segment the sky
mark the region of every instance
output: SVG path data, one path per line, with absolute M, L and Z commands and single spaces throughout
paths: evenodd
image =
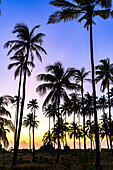
M 17 95 L 18 83 L 18 78 L 14 81 L 14 73 L 15 69 L 10 70 L 6 69 L 11 62 L 7 53 L 9 49 L 4 49 L 3 45 L 10 40 L 16 39 L 16 35 L 12 34 L 14 27 L 17 23 L 24 23 L 28 26 L 30 30 L 36 25 L 40 25 L 40 28 L 35 32 L 41 32 L 45 34 L 45 36 L 43 39 L 44 42 L 42 46 L 47 52 L 47 55 L 42 54 L 42 63 L 35 57 L 35 67 L 30 78 L 27 78 L 26 91 L 26 99 L 24 113 L 24 118 L 29 112 L 26 108 L 27 103 L 32 99 L 37 99 L 39 104 L 40 109 L 37 112 L 37 118 L 40 122 L 38 130 L 35 131 L 35 141 L 38 148 L 42 143 L 41 142 L 43 134 L 48 130 L 48 119 L 44 117 L 41 108 L 43 102 L 46 95 L 43 97 L 36 93 L 36 87 L 41 83 L 37 82 L 36 75 L 41 73 L 45 73 L 45 67 L 49 64 L 53 64 L 57 61 L 61 61 L 66 69 L 70 67 L 74 67 L 79 69 L 84 66 L 87 71 L 91 70 L 90 58 L 89 37 L 89 32 L 84 27 L 84 23 L 79 23 L 75 20 L 66 23 L 62 22 L 57 24 L 47 24 L 50 15 L 57 10 L 57 8 L 49 4 L 49 0 L 9 0 L 3 0 L 0 6 L 1 10 L 0 23 L 1 23 L 0 28 L 0 85 L 0 96 L 7 94 L 13 96 Z M 113 62 L 113 19 L 111 18 L 104 20 L 98 17 L 97 16 L 94 20 L 97 25 L 93 25 L 94 61 L 95 65 L 99 64 L 100 59 L 110 58 L 110 61 Z M 27 143 L 28 143 L 28 129 L 22 128 L 21 139 L 20 138 L 21 145 Z M 92 92 L 92 88 L 91 84 L 84 84 L 85 92 Z M 12 120 L 14 123 L 15 108 L 8 107 L 12 115 Z M 9 140 L 11 144 L 13 140 L 13 134 L 11 133 L 7 135 Z M 96 88 L 98 96 L 101 95 L 98 84 Z M 67 120 L 72 121 L 72 116 Z M 52 119 L 51 121 L 51 127 L 52 125 Z M 71 146 L 71 140 L 70 143 Z

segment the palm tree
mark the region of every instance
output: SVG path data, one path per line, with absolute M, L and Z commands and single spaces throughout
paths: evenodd
M 26 24 L 22 24 L 18 23 L 14 28 L 13 33 L 17 33 L 17 40 L 12 40 L 7 42 L 4 46 L 4 48 L 10 47 L 10 49 L 8 53 L 8 56 L 11 52 L 15 52 L 14 56 L 15 55 L 17 55 L 21 52 L 23 52 L 25 57 L 25 67 L 23 83 L 22 101 L 20 112 L 20 118 L 19 122 L 18 135 L 15 147 L 14 148 L 13 165 L 14 166 L 16 166 L 17 162 L 17 156 L 19 144 L 20 135 L 21 131 L 22 121 L 24 107 L 25 97 L 26 78 L 27 68 L 27 64 L 29 57 L 31 57 L 31 61 L 35 60 L 34 59 L 34 52 L 40 61 L 42 61 L 42 58 L 39 52 L 45 52 L 43 53 L 47 54 L 45 50 L 42 47 L 43 40 L 42 39 L 45 35 L 46 34 L 39 33 L 35 35 L 34 36 L 34 32 L 37 28 L 41 27 L 39 25 L 35 26 L 30 32 L 29 29 Z
M 7 116 L 8 118 L 8 115 L 11 119 L 11 115 L 10 112 L 4 107 L 7 106 L 8 106 L 8 104 L 13 102 L 13 97 L 12 97 L 8 95 L 3 95 L 5 96 L 1 96 L 0 99 L 0 140 L 3 141 L 5 147 L 8 147 L 9 143 L 6 135 L 7 132 L 10 132 L 10 130 L 14 132 L 15 130 L 13 123 L 12 124 L 11 120 L 6 120 L 8 119 L 1 117 L 3 116 Z M 7 129 L 4 128 L 7 127 Z
M 43 145 L 48 145 L 49 144 L 49 147 L 50 147 L 50 145 L 52 145 L 52 141 L 56 141 L 53 139 L 53 137 L 52 137 L 52 133 L 50 133 L 49 129 L 47 132 L 45 132 L 42 141 L 43 142 Z M 50 148 L 49 149 L 50 149 Z
M 5 96 L 1 96 L 0 99 L 0 119 L 2 115 L 3 116 L 9 116 L 11 119 L 11 114 L 10 113 L 5 107 L 5 106 L 9 106 L 7 105 L 13 101 L 13 97 L 12 97 L 8 95 L 3 95 Z
M 60 114 L 59 110 L 60 104 L 60 100 L 61 98 L 67 101 L 69 101 L 69 98 L 66 92 L 66 89 L 74 89 L 75 87 L 74 83 L 70 83 L 70 79 L 69 81 L 70 75 L 70 73 L 67 68 L 66 72 L 60 62 L 56 62 L 54 65 L 50 65 L 46 67 L 46 71 L 51 73 L 45 74 L 40 74 L 37 76 L 38 80 L 44 81 L 46 82 L 42 84 L 37 87 L 36 91 L 38 92 L 42 95 L 46 93 L 48 89 L 50 91 L 45 100 L 43 104 L 43 107 L 47 105 L 48 103 L 49 102 L 54 103 L 54 101 L 57 105 L 57 109 L 58 127 L 58 149 L 56 163 L 59 161 L 59 152 L 60 144 L 59 140 L 60 128 Z
M 91 144 L 91 154 L 92 152 L 92 133 L 91 120 L 91 115 L 92 117 L 94 113 L 93 102 L 93 96 L 89 94 L 89 93 L 88 91 L 85 95 L 85 108 L 84 108 L 86 116 L 90 117 L 89 118 L 89 121 L 86 122 L 87 125 L 85 126 L 89 126 L 90 129 L 88 130 L 89 134 L 89 136 Z
M 59 134 L 59 143 L 61 149 L 60 139 L 61 140 L 63 144 L 63 149 L 64 147 L 64 142 L 65 136 L 65 132 L 68 132 L 68 122 L 63 122 L 65 121 L 61 118 L 63 117 L 60 117 L 60 134 L 58 130 L 59 126 L 58 128 L 59 124 L 58 126 L 58 119 L 56 122 L 53 128 L 52 129 L 52 138 L 56 141 L 58 141 L 58 132 Z
M 4 147 L 6 147 L 7 148 L 9 144 L 7 136 L 7 132 L 11 133 L 10 132 L 10 129 L 13 133 L 15 130 L 14 126 L 11 121 L 11 120 L 4 119 L 0 119 L 0 141 L 2 141 L 4 145 Z
M 71 99 L 70 98 L 71 102 L 71 108 L 74 113 L 73 119 L 74 125 L 75 123 L 75 114 L 79 113 L 77 114 L 79 114 L 80 110 L 80 99 L 79 94 L 75 93 L 71 93 L 70 95 Z M 74 142 L 73 140 L 74 144 L 74 151 L 76 147 L 75 146 L 75 133 L 76 135 L 75 131 L 76 129 L 74 129 Z M 75 128 L 75 126 L 73 127 Z
M 84 148 L 86 151 L 86 145 L 85 130 L 85 118 L 84 105 L 83 96 L 84 86 L 84 82 L 85 80 L 89 80 L 90 79 L 86 79 L 86 78 L 90 72 L 91 71 L 85 72 L 85 68 L 83 67 L 79 70 L 78 68 L 75 73 L 74 78 L 76 82 L 80 82 L 81 84 L 81 93 L 82 99 L 81 97 L 82 100 L 81 105 L 82 103 L 82 108 L 83 120 L 83 124 L 84 138 Z
M 99 141 L 98 126 L 97 120 L 96 101 L 96 96 L 95 83 L 94 72 L 94 68 L 93 49 L 93 40 L 92 25 L 96 23 L 93 20 L 94 17 L 98 15 L 99 16 L 105 19 L 111 14 L 109 14 L 110 10 L 108 9 L 103 11 L 101 7 L 99 11 L 98 8 L 100 4 L 101 6 L 102 7 L 111 7 L 111 0 L 104 0 L 106 1 L 100 0 L 78 0 L 74 0 L 74 3 L 69 2 L 71 1 L 63 0 L 53 0 L 49 2 L 51 3 L 50 4 L 60 8 L 62 9 L 59 11 L 57 11 L 49 17 L 49 19 L 48 23 L 57 23 L 61 21 L 62 19 L 65 22 L 75 19 L 78 19 L 78 22 L 80 22 L 84 20 L 86 20 L 84 27 L 88 29 L 90 26 L 90 44 L 91 58 L 92 76 L 92 83 L 94 103 L 94 109 L 95 127 L 95 131 L 96 149 L 96 161 L 95 165 L 96 167 L 100 167 L 100 158 L 99 145 Z
M 100 60 L 100 63 L 102 64 L 100 64 L 95 67 L 96 69 L 96 80 L 95 78 L 96 83 L 100 81 L 101 81 L 101 84 L 100 89 L 103 93 L 107 87 L 108 98 L 109 114 L 109 121 L 110 137 L 110 146 L 112 154 L 113 156 L 112 145 L 112 140 L 111 136 L 112 136 L 111 132 L 112 134 L 111 129 L 111 111 L 110 96 L 110 85 L 113 81 L 113 64 L 110 64 L 110 59 L 106 58 L 108 59 L 104 59 Z
M 106 139 L 108 150 L 109 152 L 109 148 L 108 137 L 109 136 L 108 125 L 109 123 L 107 115 L 104 111 L 103 116 L 102 114 L 100 121 L 101 119 L 101 136 L 102 140 L 106 135 Z
M 78 124 L 73 121 L 70 125 L 69 127 L 68 134 L 70 139 L 72 139 L 73 136 L 74 140 L 74 151 L 76 149 L 75 144 L 75 136 L 77 139 L 78 131 L 79 126 L 77 125 Z
M 54 120 L 55 115 L 55 111 L 52 104 L 50 104 L 46 107 L 44 107 L 43 112 L 44 110 L 43 114 L 44 113 L 46 117 L 49 117 L 49 148 L 51 143 L 50 132 L 50 119 L 52 116 Z
M 25 126 L 25 128 L 29 126 L 29 148 L 31 151 L 31 135 L 30 131 L 33 124 L 33 113 L 30 113 L 26 115 L 28 116 L 24 117 L 23 126 L 24 128 Z
M 71 101 L 68 102 L 64 101 L 64 102 L 61 106 L 60 108 L 61 112 L 61 117 L 62 115 L 65 116 L 65 124 L 67 122 L 66 119 L 67 114 L 69 117 L 72 113 L 71 105 Z M 67 146 L 67 141 L 66 134 L 66 130 L 65 132 L 65 146 Z
M 27 105 L 28 110 L 30 107 L 31 109 L 31 110 L 33 114 L 33 120 L 35 123 L 35 113 L 38 108 L 39 108 L 38 104 L 37 99 L 33 99 L 30 101 L 29 102 Z M 35 137 L 34 132 L 34 124 L 33 126 L 33 162 L 35 162 L 35 140 L 34 135 Z
M 13 67 L 17 67 L 14 74 L 14 78 L 16 79 L 18 75 L 19 77 L 19 84 L 18 89 L 17 104 L 15 118 L 15 124 L 16 130 L 15 128 L 14 143 L 14 147 L 16 144 L 17 137 L 18 133 L 17 135 L 18 124 L 18 120 L 19 108 L 19 104 L 20 100 L 19 102 L 20 96 L 21 85 L 22 77 L 22 73 L 24 73 L 25 69 L 25 57 L 22 51 L 21 51 L 17 54 L 19 55 L 15 55 L 12 57 L 9 58 L 14 61 L 12 64 L 9 64 L 8 69 L 12 69 Z M 28 67 L 29 65 L 33 68 L 36 66 L 32 63 L 34 62 L 28 61 L 27 64 L 27 69 L 26 71 L 28 76 L 31 76 L 31 73 Z

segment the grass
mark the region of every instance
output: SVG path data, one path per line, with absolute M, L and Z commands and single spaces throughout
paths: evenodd
M 92 156 L 89 150 L 88 149 L 85 155 L 85 152 L 83 150 L 79 150 L 73 151 L 75 150 L 62 151 L 60 152 L 60 156 L 59 163 L 57 164 L 55 164 L 56 157 L 57 151 L 56 151 L 53 153 L 36 151 L 36 161 L 34 164 L 32 161 L 32 152 L 30 152 L 27 150 L 20 150 L 18 154 L 18 164 L 15 168 L 11 168 L 12 164 L 13 152 L 1 152 L 0 155 L 0 169 L 3 170 L 19 169 L 24 170 L 36 170 L 34 169 L 42 170 L 46 169 L 47 170 L 95 170 L 95 154 L 94 150 Z M 101 166 L 101 170 L 112 170 L 113 168 L 113 157 L 109 155 L 109 154 L 106 150 L 102 150 L 101 154 L 100 152 Z

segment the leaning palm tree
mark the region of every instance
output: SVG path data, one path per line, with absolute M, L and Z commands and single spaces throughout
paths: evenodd
M 39 107 L 38 104 L 37 99 L 33 99 L 30 101 L 29 102 L 27 105 L 28 110 L 30 107 L 33 114 L 33 120 L 35 123 L 35 119 L 36 115 L 35 117 L 36 111 Z M 34 125 L 33 127 L 33 163 L 35 160 L 35 140 L 34 129 Z
M 85 73 L 85 68 L 83 67 L 79 70 L 78 68 L 75 72 L 75 73 L 74 77 L 75 81 L 79 83 L 80 81 L 81 87 L 81 95 L 82 103 L 81 101 L 82 106 L 82 110 L 83 120 L 83 124 L 84 138 L 84 148 L 86 151 L 86 145 L 85 130 L 85 115 L 84 106 L 84 102 L 83 97 L 84 99 L 83 95 L 84 96 L 83 92 L 84 90 L 84 85 L 85 79 L 86 81 L 90 79 L 85 78 L 89 75 L 90 71 L 86 72 Z
M 109 58 L 105 59 L 100 60 L 100 64 L 95 67 L 96 69 L 96 78 L 95 80 L 97 84 L 100 80 L 101 82 L 101 84 L 100 89 L 103 93 L 107 87 L 108 99 L 109 115 L 109 121 L 110 137 L 110 146 L 112 154 L 113 156 L 112 144 L 112 140 L 111 135 L 112 137 L 111 126 L 111 111 L 110 96 L 110 84 L 113 83 L 113 64 L 110 63 L 110 59 Z
M 38 80 L 46 82 L 37 87 L 36 91 L 40 93 L 42 95 L 49 91 L 49 93 L 46 98 L 43 104 L 43 107 L 47 105 L 49 102 L 54 103 L 54 101 L 57 105 L 57 115 L 56 115 L 58 119 L 58 149 L 56 163 L 59 161 L 59 152 L 60 144 L 59 140 L 60 128 L 60 114 L 59 110 L 60 104 L 60 99 L 63 99 L 69 101 L 68 94 L 67 96 L 66 89 L 74 89 L 75 87 L 74 83 L 70 83 L 70 79 L 69 81 L 70 75 L 70 71 L 69 73 L 68 68 L 65 72 L 64 68 L 60 62 L 56 62 L 54 65 L 50 65 L 46 67 L 46 72 L 47 70 L 48 74 L 40 74 L 37 76 Z
M 25 57 L 25 68 L 23 82 L 22 100 L 22 102 L 20 110 L 20 118 L 19 122 L 18 135 L 15 147 L 14 148 L 13 165 L 14 166 L 16 166 L 17 162 L 17 156 L 19 144 L 20 135 L 21 131 L 22 121 L 24 107 L 25 99 L 25 94 L 26 82 L 27 64 L 29 58 L 30 56 L 32 62 L 34 59 L 34 52 L 40 61 L 42 61 L 42 56 L 41 58 L 40 52 L 44 52 L 46 55 L 46 52 L 42 47 L 43 40 L 42 39 L 45 35 L 46 34 L 39 33 L 35 35 L 34 36 L 34 32 L 37 28 L 41 27 L 39 25 L 35 26 L 30 32 L 29 29 L 26 24 L 22 24 L 18 23 L 14 28 L 13 33 L 16 33 L 17 35 L 17 40 L 12 40 L 7 42 L 4 46 L 5 48 L 10 47 L 10 49 L 8 53 L 8 56 L 11 52 L 15 52 L 14 55 L 18 55 L 21 52 L 23 52 Z
M 84 20 L 86 21 L 84 27 L 88 29 L 90 26 L 90 44 L 91 58 L 92 76 L 92 84 L 94 100 L 94 108 L 95 126 L 95 131 L 96 149 L 96 162 L 95 166 L 98 167 L 100 166 L 100 159 L 99 144 L 99 140 L 98 127 L 97 120 L 96 101 L 96 94 L 95 85 L 94 72 L 94 68 L 93 49 L 93 40 L 92 25 L 96 23 L 93 20 L 94 17 L 98 15 L 99 16 L 105 19 L 111 14 L 109 14 L 110 10 L 109 9 L 105 10 L 102 10 L 102 8 L 98 9 L 99 5 L 101 5 L 101 7 L 111 7 L 111 0 L 104 0 L 106 1 L 100 0 L 76 0 L 72 1 L 75 3 L 71 3 L 70 1 L 64 0 L 51 0 L 50 3 L 50 4 L 55 6 L 61 8 L 61 10 L 57 11 L 50 16 L 49 19 L 48 23 L 57 23 L 63 20 L 65 22 L 70 21 L 76 19 L 78 19 L 78 22 L 80 22 Z
M 25 126 L 25 128 L 29 126 L 29 148 L 31 151 L 31 132 L 30 132 L 33 122 L 33 113 L 30 113 L 25 116 L 27 117 L 24 117 L 23 126 L 24 128 Z

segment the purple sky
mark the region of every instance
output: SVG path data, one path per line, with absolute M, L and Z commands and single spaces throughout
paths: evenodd
M 41 64 L 36 57 L 35 62 L 36 66 L 32 73 L 32 75 L 27 81 L 27 90 L 26 103 L 33 98 L 37 98 L 39 102 L 39 106 L 41 106 L 44 98 L 40 98 L 38 94 L 36 94 L 36 88 L 38 84 L 36 80 L 36 75 L 43 72 L 46 65 L 51 64 L 58 60 L 62 62 L 65 68 L 71 67 L 75 67 L 80 69 L 81 67 L 85 67 L 87 72 L 91 69 L 90 64 L 90 60 L 89 37 L 89 32 L 83 27 L 84 23 L 78 24 L 76 20 L 65 23 L 62 22 L 58 24 L 53 24 L 47 25 L 48 19 L 53 12 L 58 9 L 49 4 L 49 0 L 6 0 L 2 0 L 1 6 L 0 27 L 0 56 L 1 60 L 0 65 L 0 95 L 8 94 L 13 96 L 17 94 L 18 80 L 14 80 L 14 69 L 11 71 L 7 70 L 7 67 L 10 62 L 9 57 L 6 57 L 8 50 L 3 48 L 4 43 L 5 43 L 9 40 L 15 39 L 17 36 L 12 34 L 13 29 L 16 24 L 21 22 L 27 24 L 30 29 L 37 25 L 41 25 L 38 31 L 46 34 L 43 40 L 44 41 L 43 48 L 47 51 L 48 55 L 46 56 L 42 54 L 43 61 Z M 110 58 L 111 62 L 113 62 L 113 22 L 112 18 L 105 20 L 98 17 L 93 20 L 97 23 L 93 27 L 94 51 L 94 55 L 95 65 L 98 64 L 100 59 Z M 38 120 L 40 120 L 39 133 L 42 132 L 43 136 L 43 133 L 48 130 L 48 120 L 42 116 L 41 109 L 38 112 Z M 85 91 L 91 92 L 91 84 L 85 85 Z M 99 94 L 99 86 L 97 86 L 97 94 Z M 29 112 L 25 109 L 24 116 Z M 43 122 L 45 122 L 45 129 L 43 129 Z M 14 117 L 12 115 L 12 120 Z M 14 115 L 14 109 L 13 112 Z

